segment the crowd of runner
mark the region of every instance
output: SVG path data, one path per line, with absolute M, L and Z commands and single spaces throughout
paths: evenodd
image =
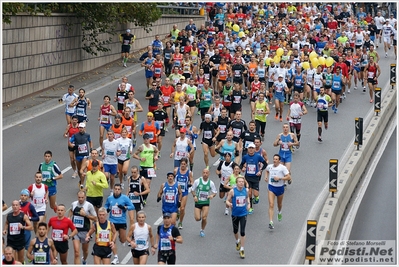
M 91 251 L 95 264 L 119 264 L 118 246 L 131 246 L 134 264 L 145 264 L 149 255 L 157 253 L 159 264 L 174 264 L 176 244 L 184 242 L 181 234 L 188 196 L 192 196 L 195 202 L 194 218 L 201 223 L 199 235 L 204 238 L 210 201 L 218 195 L 226 204 L 224 215 L 231 215 L 236 248 L 241 258 L 245 258 L 244 247 L 247 216 L 254 212 L 254 205 L 259 203 L 259 184 L 263 179 L 268 185 L 269 219 L 268 228 L 274 229 L 275 200 L 277 200 L 277 220 L 282 222 L 282 202 L 287 185 L 292 184 L 291 165 L 294 151 L 300 148 L 301 132 L 301 119 L 311 108 L 317 112 L 317 141 L 322 142 L 323 125 L 327 130 L 331 111 L 336 114 L 348 95 L 356 91 L 369 96 L 367 102 L 373 103 L 375 89 L 381 72 L 377 47 L 384 47 L 384 56 L 396 60 L 397 22 L 393 13 L 382 16 L 380 9 L 371 4 L 364 6 L 352 3 L 322 4 L 262 3 L 206 3 L 208 23 L 196 26 L 191 19 L 183 30 L 174 25 L 164 44 L 158 34 L 141 58 L 148 90 L 145 94 L 146 103 L 141 103 L 134 97 L 137 92 L 124 76 L 114 96 L 104 95 L 102 104 L 91 102 L 82 88 L 76 94 L 72 84 L 62 99 L 65 104 L 66 128 L 63 136 L 67 139 L 70 162 L 74 178 L 78 178 L 79 191 L 73 203 L 68 206 L 57 204 L 57 181 L 64 177 L 50 150 L 44 152 L 44 161 L 38 164 L 33 183 L 20 191 L 20 199 L 12 202 L 12 211 L 7 215 L 3 231 L 7 247 L 3 247 L 3 264 L 13 264 L 25 261 L 25 257 L 35 264 L 67 264 L 70 238 L 74 249 L 74 264 L 86 264 L 91 240 L 95 243 Z M 150 191 L 162 205 L 163 222 L 154 232 L 146 220 L 145 208 Z M 157 161 L 161 161 L 161 154 L 172 158 L 174 167 L 166 171 L 167 180 L 158 190 L 151 187 L 152 178 L 166 175 L 157 173 Z M 121 35 L 123 67 L 127 66 L 130 48 L 136 37 L 129 29 Z M 99 136 L 98 143 L 86 131 L 86 124 L 97 119 L 87 117 L 87 111 L 98 107 Z M 265 141 L 266 121 L 272 119 L 281 122 L 282 132 L 274 138 Z M 202 146 L 204 167 L 200 177 L 195 179 L 193 172 L 197 144 Z M 249 101 L 252 119 L 247 123 L 242 118 L 242 106 Z M 262 146 L 263 142 L 270 142 L 280 150 L 272 156 Z M 161 144 L 165 135 L 173 135 L 175 139 L 171 146 Z M 138 122 L 137 112 L 146 112 L 146 121 Z M 216 160 L 213 164 L 216 170 L 211 171 L 209 155 Z M 216 184 L 210 178 L 215 173 L 221 182 Z M 57 214 L 53 217 L 48 214 L 47 205 Z M 138 167 L 130 164 L 131 158 L 139 161 Z M 3 211 L 8 207 L 3 201 Z

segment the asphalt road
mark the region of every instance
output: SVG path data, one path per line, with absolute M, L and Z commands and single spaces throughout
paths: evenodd
M 267 226 L 269 220 L 267 213 L 268 208 L 266 182 L 260 184 L 260 203 L 254 206 L 255 212 L 248 217 L 246 236 L 248 241 L 245 246 L 246 258 L 241 261 L 235 247 L 230 216 L 224 216 L 224 202 L 219 199 L 212 200 L 205 237 L 199 237 L 200 223 L 195 221 L 193 215 L 193 199 L 189 197 L 187 205 L 184 228 L 181 232 L 184 240 L 183 245 L 177 245 L 177 264 L 286 264 L 290 257 L 310 208 L 328 178 L 328 159 L 340 158 L 354 137 L 354 117 L 364 117 L 373 106 L 369 101 L 368 93 L 352 90 L 340 106 L 338 115 L 330 112 L 329 130 L 323 130 L 323 143 L 317 142 L 317 131 L 316 112 L 314 108 L 309 108 L 309 114 L 303 117 L 301 147 L 293 156 L 292 171 L 293 183 L 285 193 L 282 222 L 275 221 L 275 229 L 270 232 Z M 69 168 L 69 159 L 67 149 L 67 140 L 62 137 L 65 126 L 64 108 L 60 106 L 56 109 L 3 131 L 3 199 L 8 203 L 18 198 L 21 190 L 34 182 L 34 174 L 43 158 L 43 152 L 50 149 L 53 153 L 53 158 L 62 169 Z M 158 220 L 161 214 L 161 205 L 155 201 L 160 184 L 166 180 L 166 173 L 171 170 L 172 159 L 168 158 L 171 143 L 174 139 L 173 131 L 169 131 L 164 140 L 161 159 L 157 163 L 157 178 L 152 180 L 151 191 L 146 208 L 147 222 L 153 224 Z M 119 80 L 111 85 L 88 95 L 93 103 L 93 108 L 88 113 L 90 120 L 87 126 L 87 132 L 91 134 L 95 147 L 98 147 L 98 125 L 96 119 L 103 96 L 107 94 L 113 96 Z M 58 184 L 57 202 L 68 206 L 75 200 L 79 181 L 71 179 L 72 171 L 68 170 Z M 271 145 L 277 134 L 282 131 L 282 123 L 274 120 L 274 111 L 272 107 L 272 115 L 268 117 L 265 140 L 263 146 L 270 157 L 279 150 Z M 136 89 L 136 96 L 146 110 L 147 102 L 144 98 L 145 90 L 144 72 L 140 72 L 130 76 L 129 79 Z M 198 179 L 204 166 L 201 146 L 198 141 L 195 158 L 194 177 Z M 379 85 L 384 86 L 389 77 L 389 64 L 395 62 L 393 58 L 386 59 L 382 57 L 380 64 L 382 71 Z M 122 260 L 129 252 L 128 247 L 119 247 L 119 259 Z M 249 106 L 246 102 L 243 109 L 243 119 L 249 122 Z M 67 262 L 73 263 L 72 243 Z M 218 179 L 211 167 L 212 180 L 218 185 Z M 155 264 L 157 260 L 155 256 L 150 256 L 148 264 Z M 139 122 L 144 121 L 146 112 L 139 113 Z M 201 118 L 196 115 L 194 124 L 198 126 Z M 132 159 L 130 165 L 138 165 L 139 161 Z M 47 217 L 55 215 L 49 208 Z M 88 264 L 92 263 L 92 256 L 88 257 Z M 381 46 L 378 51 L 383 55 Z M 286 105 L 284 115 L 288 112 Z
M 361 203 L 354 222 L 349 240 L 393 240 L 397 235 L 397 176 L 397 167 L 395 163 L 397 162 L 397 127 L 392 135 L 384 152 L 378 163 L 378 164 Z M 389 264 L 396 264 L 397 258 L 395 262 Z

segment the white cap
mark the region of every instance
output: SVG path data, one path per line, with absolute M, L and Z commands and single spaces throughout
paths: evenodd
M 279 77 L 283 78 L 284 77 L 283 74 L 279 74 L 278 77 L 281 78 Z
M 248 146 L 248 148 L 252 148 L 250 147 L 255 148 L 255 144 L 254 143 L 250 143 Z
M 132 31 L 129 29 L 127 29 L 126 32 L 129 33 Z
M 78 128 L 85 128 L 85 123 L 81 122 L 83 123 L 79 123 L 78 125 Z

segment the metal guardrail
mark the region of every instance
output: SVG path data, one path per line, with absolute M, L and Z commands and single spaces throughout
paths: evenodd
M 200 15 L 200 8 L 199 6 L 195 7 L 182 6 L 174 5 L 158 5 L 157 7 L 160 9 L 163 15 Z

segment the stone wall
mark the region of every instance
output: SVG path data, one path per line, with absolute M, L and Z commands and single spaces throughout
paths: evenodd
M 112 38 L 113 43 L 107 46 L 112 50 L 105 53 L 100 52 L 97 56 L 93 56 L 82 50 L 81 33 L 80 27 L 76 25 L 76 18 L 63 14 L 54 14 L 50 17 L 21 15 L 11 17 L 12 24 L 3 24 L 3 53 L 2 57 L 3 63 L 3 74 L 2 103 L 6 103 L 53 86 L 73 77 L 116 60 L 120 58 L 121 47 L 118 35 Z M 132 48 L 132 52 L 142 49 L 152 42 L 158 33 L 162 40 L 171 30 L 173 24 L 177 24 L 179 29 L 183 29 L 191 17 L 198 27 L 205 22 L 205 17 L 196 15 L 164 15 L 154 23 L 152 30 L 148 33 L 141 28 L 133 25 L 118 25 L 117 30 L 122 33 L 129 27 L 137 38 Z

